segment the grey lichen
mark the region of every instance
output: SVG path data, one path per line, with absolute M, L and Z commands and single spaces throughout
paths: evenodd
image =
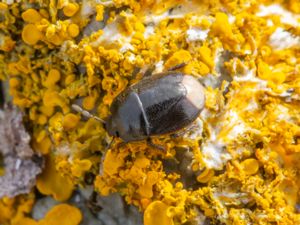
M 34 152 L 30 146 L 30 136 L 25 129 L 22 120 L 22 114 L 16 107 L 6 106 L 4 110 L 0 110 L 0 154 L 2 159 L 2 163 L 4 167 L 4 174 L 0 178 L 0 198 L 5 197 L 3 196 L 13 197 L 20 194 L 29 193 L 32 187 L 35 185 L 36 177 L 42 170 L 43 160 L 36 154 Z

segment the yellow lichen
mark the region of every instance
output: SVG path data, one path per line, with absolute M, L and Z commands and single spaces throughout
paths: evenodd
M 5 198 L 0 201 L 0 223 L 2 224 L 10 219 L 14 213 L 12 205 L 13 205 L 13 201 L 11 201 L 7 198 Z
M 59 81 L 61 76 L 59 71 L 56 69 L 51 69 L 48 74 L 47 78 L 44 85 L 47 87 L 50 87 L 54 85 Z
M 214 175 L 214 170 L 211 170 L 207 169 L 201 173 L 197 178 L 197 181 L 201 183 L 207 183 Z
M 104 6 L 102 5 L 97 5 L 96 8 L 97 15 L 96 16 L 96 20 L 98 21 L 102 21 L 103 20 Z
M 21 195 L 14 198 L 10 198 L 6 197 L 0 199 L 0 223 L 3 224 L 21 225 L 22 223 L 23 218 L 24 218 L 31 212 L 35 199 L 34 195 L 35 194 L 31 193 L 27 195 Z
M 200 47 L 199 51 L 200 55 L 200 59 L 211 69 L 213 69 L 214 65 L 213 59 L 212 56 L 211 49 L 206 46 L 201 46 L 203 47 Z
M 45 218 L 40 221 L 39 222 L 40 225 L 56 225 L 59 221 L 59 224 L 64 225 L 77 225 L 81 222 L 82 218 L 82 214 L 81 214 L 80 210 L 73 206 L 66 204 L 61 204 L 54 207 L 46 214 Z
M 79 178 L 83 176 L 83 174 L 87 171 L 89 171 L 92 166 L 92 165 L 91 161 L 87 160 L 75 160 L 73 164 L 73 166 L 71 170 L 71 171 L 74 176 Z
M 81 222 L 82 218 L 82 215 L 79 209 L 73 206 L 66 204 L 60 204 L 55 206 L 49 211 L 48 211 L 44 218 L 38 221 L 36 221 L 32 219 L 27 217 L 23 217 L 21 218 L 17 221 L 11 224 L 16 225 L 56 225 L 59 221 L 59 224 L 66 225 L 77 225 Z
M 65 116 L 64 116 L 63 120 L 62 125 L 64 129 L 69 130 L 75 128 L 78 124 L 79 120 L 80 122 L 80 117 L 72 113 L 70 113 Z
M 26 24 L 22 31 L 22 38 L 25 43 L 30 45 L 34 45 L 35 44 L 41 39 L 42 35 L 40 31 L 39 31 L 35 25 L 31 24 Z
M 43 97 L 43 103 L 45 106 L 52 107 L 59 106 L 64 109 L 65 109 L 66 105 L 65 99 L 61 96 L 60 97 L 59 93 L 53 90 L 50 89 L 46 91 Z
M 238 34 L 234 34 L 231 24 L 230 25 L 228 17 L 225 13 L 217 12 L 215 18 L 215 22 L 212 24 L 211 29 L 212 34 L 213 34 L 220 38 L 222 42 L 222 43 L 225 48 L 234 49 L 236 45 L 237 44 L 244 41 L 244 37 Z
M 9 84 L 11 88 L 17 88 L 20 84 L 20 80 L 17 78 L 14 77 L 9 80 Z
M 286 78 L 286 76 L 284 72 L 273 72 L 270 67 L 269 65 L 262 61 L 261 60 L 258 64 L 258 75 L 260 78 L 274 82 L 276 84 L 280 84 L 284 82 Z
M 29 218 L 26 217 L 22 218 L 16 222 L 12 224 L 17 225 L 36 225 L 40 224 L 36 221 L 30 218 Z
M 64 5 L 63 11 L 66 16 L 71 17 L 79 10 L 79 5 L 76 3 L 71 3 L 67 4 L 65 7 Z
M 147 225 L 154 225 L 158 224 L 165 225 L 172 225 L 174 224 L 172 218 L 167 215 L 168 207 L 169 206 L 160 201 L 153 201 L 146 209 L 144 215 L 144 224 Z
M 54 199 L 55 199 L 59 201 L 64 201 L 68 199 L 71 195 L 73 191 L 74 187 L 74 186 L 70 180 L 66 177 L 61 176 L 56 170 L 55 166 L 55 162 L 53 156 L 48 156 L 46 162 L 45 168 L 42 174 L 38 177 L 37 182 L 37 187 L 40 192 L 46 195 L 52 195 Z M 62 184 L 64 184 L 62 189 L 61 183 Z
M 111 175 L 115 174 L 117 173 L 119 168 L 124 164 L 124 159 L 126 155 L 124 154 L 116 154 L 110 150 L 106 153 L 105 160 L 103 166 L 103 172 L 108 174 Z
M 78 25 L 74 24 L 70 24 L 68 27 L 68 32 L 71 37 L 77 37 L 80 31 L 79 32 L 79 28 Z
M 244 160 L 241 164 L 244 171 L 247 175 L 251 175 L 256 174 L 259 168 L 259 164 L 258 164 L 257 160 L 253 159 L 248 159 Z
M 32 143 L 34 148 L 36 151 L 41 153 L 45 155 L 49 153 L 51 149 L 52 145 L 52 143 L 50 139 L 45 130 L 38 130 L 33 134 L 34 138 L 33 143 Z
M 95 104 L 98 98 L 98 93 L 95 91 L 93 91 L 90 96 L 85 97 L 85 99 L 83 101 L 83 108 L 87 110 L 92 110 L 95 106 Z
M 1 2 L 0 5 L 0 10 L 6 10 L 8 7 L 9 6 L 5 3 Z
M 0 50 L 7 52 L 8 52 L 12 51 L 15 46 L 15 44 L 16 42 L 11 39 L 11 38 L 7 36 L 5 37 L 4 38 L 4 39 L 1 45 L 0 46 Z
M 40 14 L 34 9 L 27 9 L 26 11 L 22 13 L 22 18 L 25 22 L 32 23 L 39 22 L 42 18 Z
M 190 61 L 192 58 L 192 57 L 188 51 L 184 50 L 178 50 L 180 51 L 176 52 L 166 61 L 165 66 L 167 68 L 169 68 L 173 66 L 176 66 L 182 63 L 186 63 Z

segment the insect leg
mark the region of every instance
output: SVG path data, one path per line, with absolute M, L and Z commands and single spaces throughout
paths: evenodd
M 112 139 L 107 146 L 106 145 L 105 151 L 109 150 L 112 146 L 115 140 L 115 137 L 112 138 Z
M 191 124 L 187 127 L 186 128 L 179 131 L 175 133 L 170 134 L 170 135 L 172 138 L 176 138 L 181 137 L 197 128 L 197 125 L 194 123 Z
M 187 64 L 188 63 L 184 62 L 183 63 L 176 65 L 168 69 L 168 71 L 174 71 L 182 68 L 186 66 Z
M 161 151 L 166 152 L 166 150 L 164 146 L 155 144 L 156 143 L 153 143 L 151 138 L 149 138 L 151 137 L 147 138 L 147 142 L 148 146 L 152 147 L 153 148 L 157 149 Z
M 203 125 L 204 127 L 203 122 L 203 120 L 199 118 L 198 119 L 189 125 L 185 128 L 181 130 L 180 130 L 175 133 L 170 134 L 170 137 L 173 138 L 177 138 L 181 137 L 185 135 L 188 135 L 189 137 L 189 133 L 191 134 L 196 131 L 197 133 L 200 129 L 202 133 L 203 131 Z
M 88 118 L 92 118 L 95 119 L 104 124 L 107 123 L 104 120 L 94 115 L 93 115 L 87 111 L 83 109 L 78 105 L 74 104 L 71 105 L 73 106 L 71 106 L 74 111 L 75 109 L 75 111 L 80 113 L 84 116 Z
M 93 191 L 93 192 L 90 196 L 86 203 L 87 206 L 92 214 L 95 216 L 102 210 L 102 206 L 99 204 L 97 199 L 98 195 L 97 192 Z
M 131 74 L 132 79 L 136 79 L 137 74 L 140 72 L 141 68 L 137 67 L 136 66 L 133 70 L 132 75 Z
M 153 71 L 155 70 L 155 66 L 150 66 L 146 71 L 144 74 L 144 77 L 148 77 L 152 75 Z

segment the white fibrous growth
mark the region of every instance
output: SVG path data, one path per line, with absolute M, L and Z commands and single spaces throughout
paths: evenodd
M 200 28 L 189 28 L 191 29 L 187 30 L 187 38 L 186 36 L 187 42 L 199 41 L 203 41 L 207 38 L 209 30 L 204 30 Z
M 270 36 L 269 43 L 272 47 L 273 49 L 277 50 L 281 50 L 289 48 L 298 47 L 300 43 L 300 38 L 298 37 L 293 36 L 290 32 L 284 30 L 284 29 L 280 27 L 276 29 L 274 33 Z

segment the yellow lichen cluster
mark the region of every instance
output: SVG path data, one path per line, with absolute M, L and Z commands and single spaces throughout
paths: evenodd
M 298 1 L 246 1 L 198 1 L 178 0 L 158 1 L 150 0 L 134 1 L 117 0 L 102 4 L 97 1 L 51 1 L 48 5 L 39 1 L 32 5 L 24 2 L 10 4 L 0 3 L 0 28 L 6 31 L 0 34 L 0 78 L 8 80 L 14 103 L 25 111 L 32 131 L 34 149 L 46 157 L 45 169 L 36 181 L 38 191 L 59 201 L 66 201 L 78 185 L 85 185 L 85 174 L 90 173 L 97 175 L 93 186 L 102 196 L 117 192 L 124 196 L 127 203 L 135 205 L 143 212 L 145 225 L 198 223 L 201 219 L 209 218 L 213 223 L 232 224 L 299 224 L 299 179 L 300 166 L 299 144 L 300 124 L 299 31 L 300 6 Z M 109 139 L 102 124 L 94 119 L 84 119 L 82 115 L 72 110 L 71 105 L 75 103 L 105 119 L 109 114 L 109 107 L 115 97 L 129 85 L 140 80 L 147 69 L 155 66 L 155 72 L 166 70 L 182 63 L 187 63 L 180 71 L 198 77 L 206 86 L 206 106 L 200 117 L 202 131 L 174 138 L 169 136 L 157 137 L 152 141 L 167 148 L 165 153 L 147 146 L 144 141 L 120 146 L 117 142 L 109 151 L 104 151 Z M 39 222 L 28 217 L 35 199 L 30 195 L 0 201 L 0 223 L 11 224 L 21 220 L 23 224 L 53 224 L 55 220 L 69 224 L 58 212 L 62 210 L 75 225 L 82 219 L 79 210 L 67 205 L 56 206 Z M 189 160 L 176 158 L 180 151 L 187 151 L 192 160 L 184 166 L 194 175 L 188 177 L 183 168 L 170 171 L 165 161 Z M 282 37 L 276 38 L 275 34 L 292 41 L 282 45 Z M 108 16 L 105 27 L 98 29 L 102 22 Z M 271 12 L 262 12 L 269 7 Z M 273 13 L 274 8 L 281 13 Z
M 23 12 L 22 12 L 21 16 L 25 23 L 25 25 L 22 31 L 22 38 L 25 43 L 29 45 L 34 45 L 41 41 L 47 43 L 50 48 L 52 48 L 52 45 L 61 45 L 63 41 L 76 37 L 79 33 L 79 27 L 77 23 L 72 18 L 61 21 L 55 21 L 57 10 L 63 9 L 64 15 L 68 17 L 73 17 L 76 13 L 78 11 L 79 7 L 77 3 L 70 3 L 68 4 L 59 6 L 59 5 L 48 12 L 44 9 L 41 9 L 40 11 L 30 8 Z M 51 20 L 55 22 L 57 23 L 50 23 Z
M 106 153 L 104 162 L 103 163 L 103 168 L 102 175 L 97 177 L 95 184 L 99 192 L 103 195 L 107 195 L 113 191 L 117 191 L 125 195 L 127 201 L 134 204 L 138 206 L 142 205 L 144 207 L 146 203 L 150 202 L 153 197 L 153 186 L 158 182 L 165 176 L 161 169 L 161 161 L 151 160 L 143 152 L 138 152 L 134 153 L 134 158 L 130 162 L 125 159 L 129 156 L 133 157 L 130 150 L 126 149 L 121 150 L 116 152 L 110 150 Z M 124 183 L 124 185 L 118 187 L 117 183 Z
M 43 219 L 37 221 L 29 217 L 30 214 L 35 201 L 35 196 L 31 193 L 27 195 L 21 195 L 13 199 L 5 198 L 1 199 L 0 204 L 0 224 L 23 225 L 56 225 L 59 221 L 59 224 L 76 225 L 80 223 L 82 219 L 82 215 L 79 209 L 75 207 L 68 204 L 60 204 L 55 206 L 47 213 Z
M 82 215 L 79 209 L 73 206 L 66 204 L 61 204 L 53 207 L 45 216 L 46 217 L 42 219 L 38 221 L 37 221 L 28 217 L 24 217 L 12 224 L 17 225 L 55 225 L 59 223 L 59 224 L 64 225 L 79 225 L 82 219 Z
M 0 201 L 0 223 L 3 224 L 18 224 L 18 222 L 28 214 L 31 212 L 34 202 L 35 199 L 34 194 L 29 194 L 25 196 L 19 196 L 13 199 L 12 199 L 5 197 Z

